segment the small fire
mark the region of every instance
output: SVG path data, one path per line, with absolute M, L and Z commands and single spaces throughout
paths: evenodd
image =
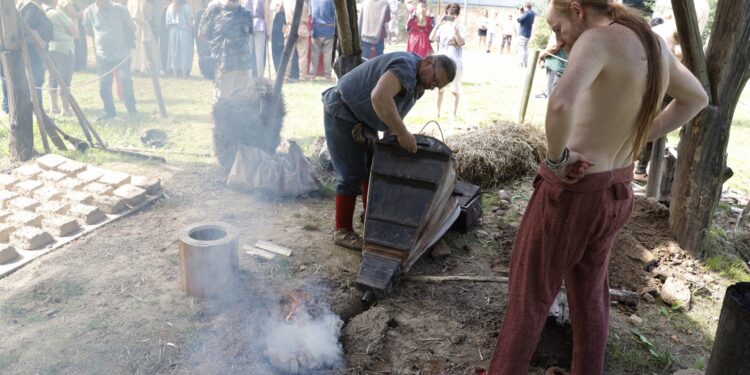
M 284 320 L 288 322 L 294 319 L 295 315 L 297 315 L 300 308 L 307 304 L 307 302 L 311 299 L 309 294 L 305 292 L 297 290 L 292 290 L 288 295 L 289 301 L 284 308 L 285 314 Z
M 343 361 L 343 353 L 339 338 L 343 323 L 339 317 L 331 311 L 329 306 L 323 303 L 307 292 L 299 290 L 293 290 L 282 297 L 279 303 L 280 310 L 277 316 L 277 321 L 268 327 L 268 332 L 265 337 L 265 356 L 277 371 L 284 374 L 308 374 L 316 371 L 337 368 Z

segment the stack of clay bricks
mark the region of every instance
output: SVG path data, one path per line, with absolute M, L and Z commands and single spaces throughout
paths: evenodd
M 94 167 L 54 154 L 47 154 L 8 173 L 0 174 L 0 265 L 16 261 L 20 255 L 15 249 L 32 250 L 44 248 L 58 238 L 74 235 L 139 205 L 151 196 L 160 194 L 161 184 L 158 179 L 139 176 Z

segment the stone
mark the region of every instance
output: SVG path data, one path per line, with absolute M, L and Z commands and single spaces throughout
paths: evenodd
M 145 189 L 148 195 L 154 195 L 160 192 L 162 188 L 160 179 L 142 176 L 131 176 L 131 184 L 139 187 Z
M 501 210 L 506 211 L 510 208 L 510 202 L 506 200 L 500 200 L 498 204 L 498 208 Z
M 666 303 L 673 306 L 676 305 L 680 306 L 686 309 L 689 309 L 691 298 L 691 293 L 689 287 L 685 282 L 674 277 L 669 277 L 665 280 L 664 284 L 659 292 L 660 298 Z
M 52 170 L 67 162 L 72 161 L 65 157 L 59 155 L 53 154 L 46 154 L 36 159 L 36 162 L 39 167 L 46 170 Z
M 6 245 L 0 245 L 0 264 L 8 264 L 13 262 L 19 258 L 19 254 L 12 246 Z
M 70 217 L 59 216 L 57 217 L 50 217 L 43 220 L 42 224 L 42 228 L 47 231 L 54 236 L 60 237 L 68 235 L 77 231 L 81 227 L 75 219 Z
M 22 227 L 26 226 L 31 227 L 37 227 L 41 225 L 44 216 L 34 212 L 22 211 L 16 213 L 12 215 L 6 220 L 9 225 L 16 227 Z
M 44 172 L 41 168 L 34 164 L 28 165 L 23 165 L 17 168 L 13 171 L 14 175 L 20 179 L 24 180 L 28 179 L 32 179 Z
M 0 224 L 0 242 L 9 242 L 10 238 L 10 236 L 16 229 L 15 227 L 7 224 Z
M 20 181 L 15 177 L 11 175 L 7 174 L 0 174 L 0 189 L 10 190 L 12 187 Z
M 57 171 L 50 170 L 44 172 L 38 176 L 38 179 L 42 181 L 48 182 L 57 183 L 67 178 L 67 175 Z
M 60 172 L 65 174 L 70 177 L 73 177 L 86 170 L 87 167 L 86 164 L 75 161 L 70 160 L 56 167 L 55 169 Z
M 655 303 L 656 301 L 655 297 L 651 294 L 645 294 L 640 297 L 642 298 L 644 302 L 651 304 Z
M 34 199 L 26 197 L 20 196 L 9 201 L 6 208 L 23 211 L 29 211 L 33 212 L 40 206 L 40 202 Z
M 120 187 L 126 184 L 130 183 L 131 177 L 129 174 L 121 172 L 111 171 L 107 171 L 99 180 L 99 182 L 114 186 L 115 188 Z
M 12 214 L 10 211 L 4 210 L 0 210 L 0 222 L 6 222 L 6 221 Z
M 0 190 L 0 206 L 5 207 L 7 208 L 10 201 L 18 197 L 17 193 L 4 190 Z
M 93 197 L 91 194 L 77 191 L 69 191 L 64 197 L 63 199 L 68 202 L 75 204 L 75 203 L 87 205 L 93 203 Z
M 95 168 L 88 168 L 87 170 L 80 173 L 75 177 L 79 180 L 85 183 L 89 183 L 94 182 L 98 180 L 102 177 L 104 173 L 101 169 Z
M 63 194 L 60 190 L 50 187 L 44 186 L 33 193 L 34 198 L 41 202 L 46 202 L 50 201 L 59 200 L 63 198 Z
M 451 255 L 451 250 L 447 244 L 443 240 L 439 240 L 433 247 L 430 254 L 433 259 L 442 259 Z
M 69 177 L 64 179 L 57 182 L 56 186 L 62 190 L 65 191 L 71 191 L 80 189 L 85 183 L 74 178 Z
M 116 189 L 112 194 L 116 196 L 125 199 L 129 205 L 134 206 L 142 202 L 146 197 L 146 190 L 136 186 L 128 184 L 129 185 L 124 185 Z
M 629 323 L 635 326 L 639 326 L 643 324 L 643 320 L 641 318 L 634 314 L 631 314 L 627 319 Z
M 70 207 L 69 215 L 78 219 L 82 221 L 86 225 L 95 224 L 107 218 L 106 217 L 105 213 L 97 207 L 83 204 L 77 204 Z
M 511 195 L 504 190 L 499 190 L 498 192 L 498 196 L 500 200 L 504 200 L 508 202 L 510 202 L 512 199 Z
M 54 240 L 52 236 L 47 232 L 35 227 L 22 227 L 15 230 L 11 236 L 11 242 L 22 249 L 29 250 L 34 250 L 45 246 Z
M 20 182 L 14 186 L 14 190 L 20 194 L 28 197 L 32 196 L 34 192 L 44 186 L 42 182 L 35 180 L 28 180 Z
M 56 216 L 60 216 L 64 215 L 68 212 L 70 205 L 67 203 L 59 201 L 52 201 L 41 204 L 37 209 L 36 212 L 46 217 Z
M 128 207 L 125 200 L 121 198 L 113 196 L 95 196 L 94 198 L 93 205 L 97 207 L 105 213 L 108 214 L 116 214 Z
M 99 195 L 108 195 L 112 193 L 115 189 L 113 186 L 98 182 L 92 182 L 87 185 L 83 186 L 81 190 L 84 192 L 94 195 L 94 196 Z

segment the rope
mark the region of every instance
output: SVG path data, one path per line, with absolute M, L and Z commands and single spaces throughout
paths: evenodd
M 85 87 L 91 84 L 96 83 L 100 80 L 113 72 L 122 65 L 129 59 L 132 57 L 134 51 L 130 51 L 132 52 L 125 58 L 116 65 L 112 69 L 105 73 L 89 81 L 73 86 L 68 87 L 68 89 L 76 89 Z M 58 89 L 47 88 L 39 87 L 35 87 L 35 89 L 45 91 L 57 91 Z M 5 77 L 0 77 L 0 81 L 6 81 Z M 59 84 L 65 84 L 60 82 Z
M 437 126 L 441 136 L 442 142 L 444 143 L 445 141 L 442 129 L 439 123 L 435 120 L 431 120 L 427 122 L 418 133 L 418 134 L 422 134 L 426 127 L 432 123 L 433 123 Z

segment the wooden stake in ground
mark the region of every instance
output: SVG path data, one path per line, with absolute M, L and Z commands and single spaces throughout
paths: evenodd
M 287 67 L 298 38 L 299 25 L 301 18 L 304 0 L 296 0 L 291 27 L 284 48 L 274 87 L 274 96 L 275 100 L 274 109 L 271 113 L 276 113 L 275 108 L 278 108 L 278 104 L 281 99 L 281 91 L 284 80 L 286 76 Z
M 666 137 L 661 137 L 653 142 L 652 151 L 649 163 L 647 189 L 646 196 L 650 198 L 652 197 L 660 200 L 659 194 L 663 171 L 664 152 L 666 145 Z
M 144 49 L 145 49 L 148 62 L 148 68 L 156 98 L 159 106 L 161 117 L 163 118 L 167 117 L 167 113 L 165 104 L 160 84 L 158 75 L 158 71 L 153 54 L 152 46 L 152 42 L 148 41 L 144 41 Z
M 535 49 L 532 61 L 533 63 L 529 66 L 525 84 L 522 98 L 521 107 L 520 107 L 518 124 L 522 124 L 524 123 L 531 91 L 536 69 L 536 62 L 538 61 L 540 53 L 538 49 Z
M 729 287 L 726 292 L 715 337 L 715 341 L 705 374 L 710 375 L 744 374 L 750 361 L 750 341 L 746 339 L 750 336 L 750 283 L 738 283 Z

